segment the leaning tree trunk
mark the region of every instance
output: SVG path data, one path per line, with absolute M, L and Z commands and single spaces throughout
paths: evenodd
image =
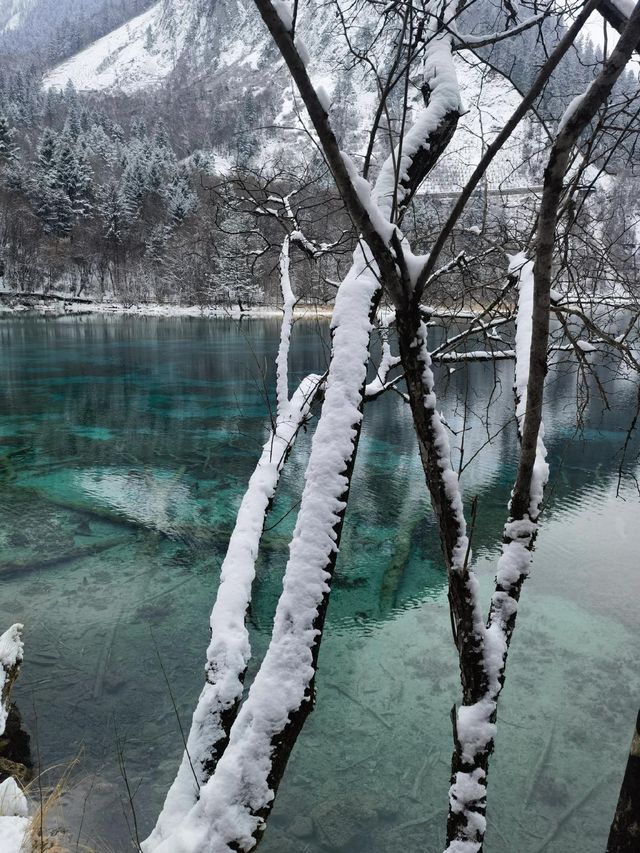
M 636 853 L 640 848 L 640 713 L 639 711 L 631 744 L 628 760 L 616 810 L 609 836 L 607 847 L 607 853 Z

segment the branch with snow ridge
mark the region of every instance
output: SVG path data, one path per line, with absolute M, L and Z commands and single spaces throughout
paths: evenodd
M 353 267 L 338 291 L 332 324 L 333 342 L 322 413 L 314 435 L 299 512 L 283 582 L 283 591 L 277 606 L 271 642 L 248 695 L 231 730 L 229 742 L 218 763 L 215 773 L 200 790 L 200 797 L 177 830 L 154 849 L 159 853 L 221 853 L 228 850 L 252 850 L 262 830 L 293 743 L 311 705 L 315 668 L 331 573 L 334 566 L 362 416 L 362 403 L 372 325 L 370 316 L 379 292 L 379 284 L 362 249 L 357 248 Z
M 229 742 L 210 780 L 200 789 L 200 799 L 155 849 L 159 853 L 202 853 L 252 849 L 260 838 L 291 749 L 312 705 L 314 677 L 329 591 L 329 581 L 334 567 L 360 432 L 372 320 L 380 295 L 380 280 L 398 289 L 395 260 L 386 243 L 395 229 L 380 219 L 380 210 L 372 195 L 339 150 L 325 111 L 309 80 L 303 59 L 291 34 L 292 20 L 289 8 L 281 2 L 274 6 L 267 0 L 255 0 L 296 81 L 348 209 L 364 237 L 354 254 L 354 264 L 338 290 L 332 325 L 332 355 L 326 383 L 322 413 L 313 440 L 304 489 L 269 648 L 248 695 L 230 731 Z M 415 143 L 415 154 L 427 150 L 432 167 L 440 154 L 436 146 L 430 150 L 430 135 L 438 135 L 439 125 L 426 124 L 421 145 Z M 428 172 L 424 160 L 413 180 Z
M 280 263 L 284 308 L 277 362 L 277 398 L 276 421 L 265 444 L 240 506 L 221 569 L 220 583 L 210 619 L 211 639 L 207 652 L 206 681 L 197 704 L 179 771 L 169 791 L 154 830 L 142 846 L 144 853 L 151 853 L 171 834 L 198 800 L 201 788 L 210 777 L 228 744 L 229 734 L 242 700 L 244 678 L 251 654 L 246 618 L 251 598 L 255 567 L 266 516 L 273 500 L 284 464 L 301 426 L 306 422 L 324 377 L 312 374 L 302 381 L 290 400 L 288 394 L 288 370 L 289 348 L 295 298 L 289 276 L 289 238 L 284 238 Z
M 640 7 L 638 3 L 614 51 L 583 99 L 573 101 L 562 120 L 550 154 L 545 176 L 536 242 L 536 255 L 533 263 L 523 254 L 511 257 L 510 270 L 518 273 L 519 295 L 516 341 L 516 366 L 514 384 L 521 448 L 518 470 L 504 531 L 502 553 L 498 562 L 495 587 L 483 639 L 483 665 L 485 673 L 485 689 L 475 694 L 458 709 L 455 721 L 455 746 L 449 802 L 446 853 L 481 853 L 486 829 L 486 793 L 488 764 L 495 738 L 498 699 L 504 683 L 507 657 L 514 629 L 521 590 L 529 571 L 548 472 L 543 436 L 542 409 L 548 355 L 549 319 L 551 308 L 551 275 L 558 211 L 571 152 L 578 138 L 607 97 L 625 67 L 640 37 Z

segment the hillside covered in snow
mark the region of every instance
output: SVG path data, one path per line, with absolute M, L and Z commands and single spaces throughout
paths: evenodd
M 221 0 L 213 5 L 185 0 L 162 0 L 48 72 L 43 85 L 61 90 L 70 82 L 80 92 L 134 95 L 165 85 L 170 77 L 204 80 L 212 109 L 239 108 L 247 125 L 255 122 L 265 129 L 254 150 L 256 161 L 276 161 L 283 149 L 298 153 L 303 135 L 297 100 L 281 60 L 277 58 L 253 4 L 247 0 Z M 354 154 L 363 154 L 368 140 L 367 133 L 376 103 L 376 84 L 372 76 L 353 70 L 334 16 L 325 9 L 308 4 L 301 16 L 301 26 L 310 55 L 313 80 L 327 91 L 332 103 L 332 119 Z M 484 147 L 518 104 L 519 96 L 510 81 L 497 74 L 485 75 L 470 55 L 463 55 L 457 65 L 467 113 L 461 121 L 454 144 L 434 174 L 429 190 L 443 194 L 463 185 Z M 492 167 L 487 180 L 493 188 L 519 188 L 538 181 L 520 167 L 522 148 L 533 135 L 526 122 Z M 414 108 L 421 108 L 419 92 L 414 97 Z M 244 130 L 241 119 L 237 131 Z
M 348 230 L 332 197 L 332 187 L 297 92 L 251 0 L 0 0 L 0 12 L 13 28 L 0 37 L 0 189 L 10 214 L 2 257 L 5 288 L 38 289 L 44 276 L 54 286 L 126 298 L 151 293 L 161 301 L 169 295 L 207 304 L 223 288 L 233 302 L 278 295 L 274 258 L 279 226 L 252 219 L 254 212 L 240 199 L 269 180 L 279 189 L 308 184 L 308 226 L 317 240 L 336 239 Z M 369 176 L 374 178 L 405 125 L 413 123 L 424 107 L 418 70 L 410 81 L 406 113 L 399 92 L 388 100 L 369 151 L 371 130 L 378 105 L 378 73 L 390 67 L 398 32 L 393 28 L 377 33 L 375 5 L 344 6 L 342 17 L 319 0 L 308 0 L 299 7 L 297 31 L 309 54 L 308 69 L 313 83 L 323 93 L 340 146 L 360 166 L 371 153 Z M 469 177 L 486 148 L 516 108 L 535 75 L 542 55 L 536 31 L 525 31 L 492 47 L 489 67 L 468 50 L 459 50 L 454 57 L 464 111 L 447 149 L 418 191 L 414 228 L 425 236 Z M 510 228 L 516 218 L 524 219 L 541 181 L 541 152 L 568 96 L 583 91 L 598 64 L 593 46 L 586 44 L 568 56 L 537 105 L 493 160 L 467 211 L 466 227 Z M 501 23 L 488 17 L 488 0 L 484 0 L 461 21 L 462 33 L 483 34 Z M 305 283 L 321 301 L 331 300 L 335 269 L 304 270 Z M 249 251 L 239 235 L 245 229 L 254 235 Z M 557 22 L 549 21 L 547 38 L 553 44 Z M 356 61 L 351 51 L 366 53 L 370 62 Z

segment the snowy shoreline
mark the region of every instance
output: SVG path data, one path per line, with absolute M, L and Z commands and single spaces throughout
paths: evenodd
M 152 302 L 129 305 L 113 301 L 96 302 L 57 294 L 44 294 L 40 297 L 33 295 L 8 294 L 0 292 L 0 317 L 33 314 L 44 316 L 66 316 L 95 314 L 106 315 L 162 317 L 173 318 L 181 317 L 196 318 L 230 318 L 234 319 L 257 318 L 282 318 L 282 309 L 275 306 L 251 306 L 241 311 L 238 307 L 214 306 L 182 305 Z M 306 318 L 330 318 L 333 310 L 332 306 L 318 306 L 310 304 L 300 304 L 295 307 L 294 314 L 297 319 Z

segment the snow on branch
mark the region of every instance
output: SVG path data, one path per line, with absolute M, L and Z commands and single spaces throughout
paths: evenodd
M 280 283 L 283 299 L 283 316 L 279 348 L 276 360 L 276 378 L 277 410 L 278 414 L 285 409 L 289 401 L 288 374 L 289 353 L 291 330 L 293 322 L 293 313 L 296 300 L 291 286 L 290 273 L 290 239 L 288 235 L 284 239 L 280 256 Z
M 152 833 L 142 846 L 144 853 L 155 851 L 172 832 L 198 799 L 200 786 L 208 779 L 227 743 L 229 731 L 242 697 L 244 676 L 251 654 L 248 631 L 245 624 L 255 572 L 255 566 L 265 518 L 276 491 L 283 466 L 301 425 L 305 422 L 322 380 L 321 376 L 309 375 L 301 383 L 289 402 L 280 408 L 275 430 L 269 435 L 241 503 L 221 571 L 220 584 L 210 619 L 211 641 L 207 652 L 206 681 L 195 710 L 184 756 L 177 776 L 168 793 L 162 812 Z
M 458 363 L 484 361 L 509 360 L 515 359 L 516 355 L 515 350 L 509 349 L 504 350 L 477 350 L 461 352 L 454 351 L 445 353 L 439 356 L 433 356 L 434 363 Z
M 388 340 L 384 339 L 382 343 L 382 357 L 376 373 L 376 377 L 365 387 L 365 398 L 373 398 L 378 396 L 389 387 L 388 378 L 390 371 L 400 363 L 401 359 L 397 356 L 393 356 Z
M 301 503 L 283 583 L 283 591 L 278 603 L 270 645 L 247 698 L 231 730 L 229 743 L 218 763 L 215 773 L 201 789 L 200 797 L 175 831 L 156 847 L 157 853 L 200 853 L 252 849 L 264 827 L 264 820 L 272 804 L 279 779 L 274 770 L 274 751 L 279 751 L 279 762 L 286 761 L 297 731 L 310 707 L 317 652 L 332 568 L 334 564 L 350 477 L 349 472 L 362 417 L 362 396 L 369 357 L 370 315 L 379 291 L 378 281 L 362 248 L 355 250 L 354 265 L 338 292 L 332 325 L 333 336 L 332 357 L 327 377 L 322 415 L 313 438 Z
M 307 50 L 293 32 L 293 12 L 291 6 L 282 0 L 254 0 L 257 9 L 287 65 L 301 96 L 316 133 L 324 155 L 349 214 L 365 239 L 382 271 L 394 269 L 394 263 L 388 245 L 393 229 L 389 229 L 388 222 L 377 210 L 376 200 L 371 196 L 367 181 L 362 177 L 355 183 L 349 159 L 341 150 L 329 119 L 326 99 L 323 92 L 319 92 L 313 84 L 307 69 L 309 58 Z
M 277 359 L 277 398 L 276 421 L 265 444 L 240 506 L 221 571 L 220 583 L 210 619 L 211 639 L 207 652 L 206 681 L 194 712 L 191 728 L 178 774 L 168 793 L 156 826 L 142 846 L 145 853 L 151 853 L 168 837 L 197 801 L 202 785 L 206 783 L 228 743 L 229 733 L 242 699 L 244 677 L 251 654 L 246 618 L 251 598 L 256 562 L 266 516 L 274 497 L 285 461 L 300 428 L 306 422 L 323 378 L 312 373 L 302 381 L 290 400 L 288 396 L 288 368 L 290 339 L 295 299 L 289 275 L 289 238 L 285 236 L 280 259 L 281 283 L 284 302 L 284 313 Z
M 551 12 L 553 6 L 549 6 L 547 11 L 531 16 L 518 25 L 505 30 L 481 35 L 465 34 L 460 33 L 452 22 L 451 29 L 455 38 L 454 49 L 464 49 L 468 48 L 475 49 L 496 43 L 512 37 L 521 33 L 529 29 L 544 20 Z
M 4 734 L 8 716 L 11 690 L 19 672 L 20 665 L 23 659 L 24 645 L 22 639 L 23 624 L 16 623 L 0 636 L 0 735 Z
M 457 709 L 455 724 L 456 752 L 455 777 L 449 793 L 450 825 L 454 826 L 453 838 L 445 853 L 465 849 L 477 853 L 481 850 L 486 827 L 486 770 L 496 731 L 496 717 L 498 698 L 502 688 L 508 648 L 514 624 L 520 587 L 529 572 L 531 554 L 537 531 L 537 520 L 548 475 L 542 425 L 540 421 L 535 459 L 530 481 L 530 516 L 508 519 L 504 529 L 502 552 L 497 565 L 496 589 L 492 597 L 488 625 L 480 628 L 482 636 L 482 665 L 485 673 L 484 690 Z M 518 278 L 518 302 L 516 326 L 514 389 L 518 427 L 521 437 L 527 415 L 527 398 L 532 352 L 532 327 L 534 312 L 534 264 L 521 252 L 509 258 L 509 274 Z
M 426 95 L 427 103 L 418 116 L 415 122 L 383 165 L 376 183 L 373 200 L 384 217 L 390 222 L 406 206 L 428 170 L 437 158 L 427 158 L 427 169 L 417 180 L 415 173 L 420 171 L 420 152 L 428 153 L 432 144 L 431 137 L 445 128 L 443 139 L 437 141 L 438 146 L 445 147 L 453 134 L 459 117 L 463 111 L 458 82 L 452 55 L 452 34 L 437 29 L 437 18 L 429 15 L 427 40 L 423 70 L 423 91 Z
M 528 92 L 502 129 L 489 145 L 460 194 L 437 238 L 432 246 L 428 259 L 414 287 L 419 299 L 422 295 L 439 259 L 440 254 L 474 191 L 485 174 L 490 165 L 543 90 L 549 78 L 564 56 L 573 46 L 581 30 L 591 14 L 602 0 L 586 0 L 573 22 L 541 68 Z
M 481 853 L 486 825 L 486 774 L 494 740 L 498 699 L 504 683 L 507 656 L 514 628 L 522 585 L 528 574 L 548 472 L 543 436 L 542 408 L 548 357 L 549 321 L 551 306 L 551 274 L 559 206 L 572 148 L 579 136 L 605 100 L 628 61 L 640 37 L 640 2 L 635 8 L 617 45 L 583 99 L 572 107 L 552 146 L 545 175 L 536 239 L 536 256 L 534 264 L 523 253 L 510 258 L 510 272 L 518 275 L 519 296 L 517 313 L 515 391 L 521 447 L 517 476 L 511 499 L 487 625 L 485 629 L 482 656 L 486 677 L 484 690 L 475 694 L 457 711 L 455 729 L 454 777 L 449 796 L 448 843 L 446 853 Z

